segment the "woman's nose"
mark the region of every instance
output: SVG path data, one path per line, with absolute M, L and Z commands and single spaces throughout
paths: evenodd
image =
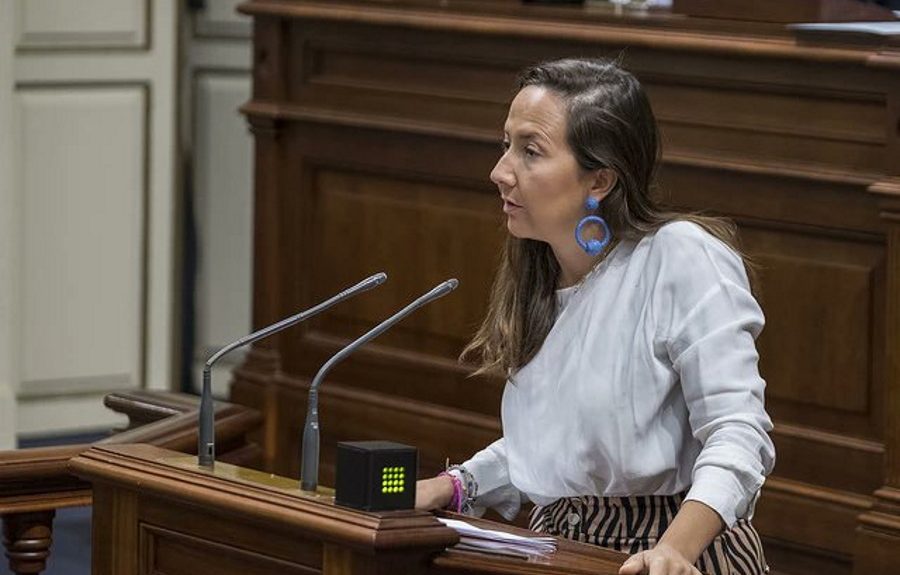
M 514 175 L 507 160 L 508 154 L 504 153 L 497 162 L 490 174 L 490 179 L 495 185 L 509 188 L 514 186 L 515 182 Z

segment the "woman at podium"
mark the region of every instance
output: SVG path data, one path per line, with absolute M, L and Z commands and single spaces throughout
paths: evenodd
M 733 225 L 723 220 L 663 210 L 653 198 L 654 174 L 661 153 L 656 122 L 643 88 L 631 74 L 609 61 L 567 59 L 537 65 L 523 72 L 504 127 L 502 153 L 490 177 L 498 188 L 509 233 L 484 322 L 463 355 L 478 360 L 480 372 L 502 374 L 507 380 L 501 407 L 503 437 L 440 476 L 417 483 L 419 509 L 446 507 L 477 515 L 490 507 L 512 520 L 525 500 L 535 503 L 529 523 L 534 530 L 612 548 L 632 554 L 619 573 L 660 575 L 694 573 L 757 575 L 768 571 L 760 540 L 751 522 L 755 501 L 775 458 L 755 343 L 765 320 L 753 293 Z

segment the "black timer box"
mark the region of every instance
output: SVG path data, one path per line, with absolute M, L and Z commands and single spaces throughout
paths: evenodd
M 415 501 L 415 488 L 417 473 L 417 450 L 413 447 L 389 441 L 360 441 L 337 443 L 335 504 L 367 511 L 413 509 Z

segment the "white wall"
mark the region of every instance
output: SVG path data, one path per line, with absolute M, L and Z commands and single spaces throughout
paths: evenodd
M 0 449 L 13 449 L 15 442 L 15 399 L 18 378 L 16 362 L 15 335 L 17 331 L 15 313 L 16 301 L 14 272 L 17 266 L 14 258 L 17 252 L 16 211 L 12 166 L 13 143 L 9 135 L 12 131 L 13 87 L 12 73 L 13 57 L 12 26 L 12 0 L 0 0 Z
M 108 427 L 122 421 L 103 407 L 102 396 L 114 389 L 168 389 L 173 385 L 175 338 L 173 311 L 176 250 L 174 243 L 176 151 L 177 3 L 170 0 L 3 0 L 0 40 L 12 61 L 12 74 L 0 72 L 0 127 L 11 121 L 10 138 L 0 138 L 0 161 L 13 169 L 0 171 L 0 200 L 0 216 L 21 224 L 18 229 L 1 226 L 0 267 L 11 272 L 6 280 L 0 272 L 0 317 L 5 307 L 18 312 L 19 318 L 0 318 L 0 404 L 4 379 L 14 379 L 17 390 L 17 433 L 24 436 L 81 431 Z
M 236 12 L 237 0 L 218 0 L 207 4 L 206 9 L 189 15 L 182 23 L 182 40 L 185 56 L 182 72 L 184 147 L 192 159 L 194 192 L 199 256 L 197 273 L 196 314 L 196 338 L 194 354 L 195 385 L 200 383 L 203 363 L 211 352 L 251 331 L 252 277 L 253 142 L 244 118 L 237 109 L 251 96 L 251 28 L 249 18 Z M 214 367 L 213 387 L 216 397 L 227 397 L 231 371 L 243 358 L 241 350 L 228 355 Z
M 199 365 L 211 350 L 250 331 L 252 258 L 252 138 L 237 107 L 250 97 L 251 48 L 249 19 L 234 12 L 238 0 L 212 0 L 204 11 L 181 17 L 173 0 L 0 0 L 0 191 L 0 449 L 12 445 L 15 433 L 26 436 L 85 431 L 121 423 L 102 406 L 102 396 L 114 389 L 169 389 L 176 385 L 176 284 L 179 247 L 175 245 L 177 144 L 192 158 L 200 255 L 197 291 L 197 338 L 194 355 Z M 226 396 L 230 370 L 240 355 L 220 364 L 214 382 L 219 396 Z M 181 139 L 176 125 L 178 97 L 181 104 Z M 180 66 L 177 51 L 179 35 L 183 44 Z

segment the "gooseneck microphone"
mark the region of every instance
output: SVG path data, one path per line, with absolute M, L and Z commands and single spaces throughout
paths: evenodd
M 310 384 L 307 415 L 302 440 L 301 479 L 301 489 L 307 491 L 315 491 L 318 484 L 318 471 L 320 443 L 319 438 L 318 407 L 318 388 L 325 376 L 334 366 L 363 345 L 381 334 L 411 313 L 454 290 L 458 285 L 458 279 L 448 279 L 414 301 L 369 331 L 334 354 L 320 369 Z
M 211 367 L 223 356 L 237 348 L 250 344 L 310 318 L 324 311 L 342 301 L 378 286 L 386 281 L 387 275 L 381 272 L 367 278 L 355 285 L 320 303 L 315 306 L 248 335 L 224 347 L 209 357 L 204 366 L 201 399 L 199 416 L 198 461 L 200 466 L 213 467 L 215 458 L 214 413 L 211 386 Z

